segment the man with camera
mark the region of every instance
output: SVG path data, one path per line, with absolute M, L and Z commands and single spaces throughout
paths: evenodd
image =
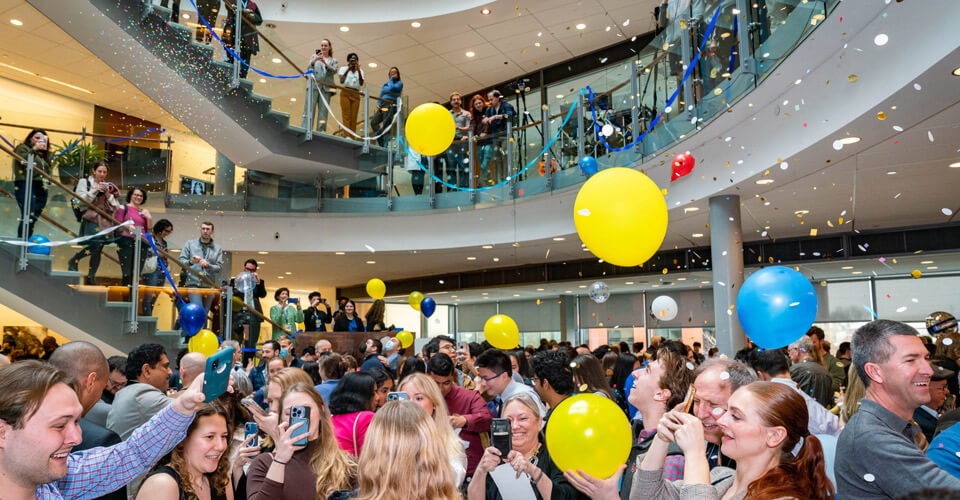
M 304 312 L 304 321 L 305 331 L 312 332 L 326 332 L 325 324 L 331 323 L 332 319 L 331 307 L 326 299 L 323 299 L 321 295 L 317 290 L 309 294 L 308 298 L 310 305 Z

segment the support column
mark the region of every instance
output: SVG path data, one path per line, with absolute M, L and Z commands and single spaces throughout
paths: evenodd
M 743 243 L 741 224 L 740 196 L 735 195 L 711 197 L 709 201 L 710 212 L 709 216 L 711 244 L 711 267 L 713 271 L 713 291 L 717 346 L 720 352 L 730 357 L 747 344 L 747 338 L 737 318 L 735 306 L 737 296 L 744 280 Z
M 216 161 L 214 192 L 215 195 L 233 195 L 235 187 L 235 164 L 219 152 L 217 152 Z

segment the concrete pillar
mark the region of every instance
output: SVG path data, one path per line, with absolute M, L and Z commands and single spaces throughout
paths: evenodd
M 738 321 L 735 307 L 737 295 L 744 280 L 743 241 L 741 223 L 740 197 L 736 195 L 712 196 L 709 201 L 710 212 L 709 216 L 711 245 L 711 267 L 713 271 L 713 291 L 717 346 L 720 352 L 730 357 L 747 344 L 747 338 Z
M 233 195 L 235 190 L 235 165 L 226 157 L 217 151 L 216 161 L 214 195 Z

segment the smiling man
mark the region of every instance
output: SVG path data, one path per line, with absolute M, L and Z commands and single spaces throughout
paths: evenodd
M 703 423 L 704 436 L 707 442 L 707 459 L 711 468 L 721 465 L 729 465 L 719 451 L 723 434 L 717 422 L 727 409 L 728 401 L 733 392 L 741 387 L 758 380 L 756 373 L 751 368 L 740 362 L 721 358 L 713 358 L 698 367 L 695 372 L 694 387 L 696 391 L 692 407 L 693 414 Z
M 83 408 L 67 375 L 50 364 L 34 361 L 24 361 L 3 369 L 0 373 L 0 387 L 4 388 L 5 397 L 0 399 L 0 489 L 5 500 L 60 499 L 94 498 L 119 489 L 160 459 L 182 440 L 197 408 L 203 404 L 202 375 L 171 404 L 134 432 L 127 441 L 114 446 L 70 453 L 81 441 L 80 418 Z
M 930 401 L 929 383 L 934 372 L 927 360 L 928 352 L 915 329 L 903 323 L 887 320 L 877 320 L 861 326 L 854 334 L 852 342 L 853 363 L 866 388 L 866 396 L 862 399 L 860 411 L 853 416 L 840 435 L 836 451 L 835 473 L 839 498 L 855 500 L 897 498 L 925 487 L 934 488 L 960 489 L 960 481 L 938 467 L 924 455 L 913 439 L 920 430 L 912 420 L 913 411 Z

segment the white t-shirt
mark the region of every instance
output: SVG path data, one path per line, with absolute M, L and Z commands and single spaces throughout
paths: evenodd
M 365 75 L 359 67 L 357 71 L 349 71 L 349 66 L 344 66 L 339 69 L 338 74 L 340 76 L 346 75 L 344 80 L 342 86 L 358 90 L 361 90 L 360 80 L 361 78 L 366 79 Z

